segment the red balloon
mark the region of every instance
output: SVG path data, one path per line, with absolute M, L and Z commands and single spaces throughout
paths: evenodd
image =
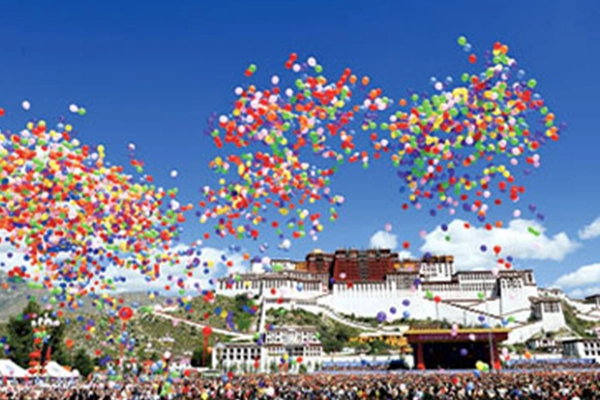
M 212 333 L 213 332 L 211 327 L 209 326 L 205 326 L 202 331 L 203 335 L 206 336 L 210 336 Z
M 441 297 L 439 296 L 435 296 L 434 299 L 435 303 L 440 303 L 441 301 Z
M 495 246 L 494 247 L 493 249 L 496 254 L 499 254 L 501 251 L 501 246 L 497 246 L 499 245 Z
M 119 311 L 119 318 L 123 321 L 127 321 L 133 317 L 133 310 L 129 307 L 122 307 Z

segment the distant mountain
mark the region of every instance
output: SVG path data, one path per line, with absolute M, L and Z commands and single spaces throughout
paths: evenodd
M 26 282 L 15 282 L 9 279 L 4 271 L 0 271 L 0 323 L 7 321 L 9 317 L 19 314 L 26 305 L 31 297 L 37 298 L 39 303 L 44 303 L 43 298 L 51 294 L 46 290 L 31 288 L 27 286 Z M 123 299 L 125 304 L 133 305 L 134 303 L 140 306 L 163 305 L 167 303 L 167 298 L 163 296 L 155 296 L 152 300 L 145 292 L 120 292 L 118 293 L 110 293 L 111 296 Z M 90 298 L 84 299 L 84 306 L 76 311 L 76 313 L 97 313 L 98 309 L 91 304 L 92 302 Z M 65 308 L 64 312 L 68 314 L 75 312 Z
M 7 321 L 9 317 L 20 313 L 26 305 L 30 296 L 40 294 L 39 291 L 28 288 L 24 283 L 15 284 L 7 282 L 6 275 L 2 274 L 0 277 L 0 321 Z

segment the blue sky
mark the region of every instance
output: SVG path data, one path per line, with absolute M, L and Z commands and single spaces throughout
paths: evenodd
M 184 201 L 198 201 L 200 187 L 216 182 L 206 165 L 218 153 L 203 132 L 211 112 L 226 112 L 234 99 L 233 88 L 245 80 L 243 70 L 252 62 L 260 67 L 256 79 L 265 81 L 273 73 L 280 73 L 290 52 L 296 52 L 302 57 L 314 56 L 335 76 L 348 66 L 369 77 L 395 99 L 406 94 L 408 89 L 428 90 L 430 77 L 458 76 L 469 67 L 465 53 L 455 44 L 458 35 L 466 35 L 477 53 L 489 49 L 496 40 L 505 43 L 523 68 L 538 80 L 541 93 L 560 120 L 568 125 L 559 142 L 550 144 L 542 153 L 542 168 L 523 180 L 528 189 L 521 208 L 533 203 L 547 216 L 542 225 L 550 242 L 538 247 L 539 253 L 555 251 L 552 246 L 564 244 L 564 233 L 570 245 L 563 258 L 526 256 L 515 264 L 535 268 L 538 282 L 547 285 L 583 266 L 590 266 L 595 282 L 587 280 L 587 293 L 600 286 L 600 237 L 581 240 L 577 232 L 600 216 L 598 198 L 600 161 L 597 105 L 600 93 L 600 28 L 600 4 L 595 1 L 568 2 L 551 0 L 542 3 L 517 1 L 491 2 L 469 1 L 390 1 L 372 2 L 356 1 L 248 2 L 244 1 L 118 2 L 4 2 L 1 6 L 0 105 L 12 112 L 2 120 L 2 127 L 19 128 L 28 117 L 43 117 L 49 120 L 68 113 L 68 105 L 75 102 L 87 108 L 87 116 L 73 118 L 81 140 L 91 144 L 105 144 L 109 160 L 116 164 L 127 164 L 127 143 L 136 143 L 137 151 L 161 186 L 179 186 Z M 288 255 L 273 251 L 271 257 L 301 257 L 312 248 L 367 247 L 371 236 L 390 222 L 399 241 L 410 240 L 415 255 L 422 243 L 418 231 L 432 231 L 439 224 L 452 222 L 452 217 L 432 219 L 423 212 L 402 212 L 396 174 L 385 163 L 373 164 L 368 171 L 359 166 L 343 169 L 335 179 L 334 189 L 346 197 L 338 222 L 327 225 L 317 244 L 309 240 L 295 242 Z M 205 230 L 197 223 L 187 223 L 184 239 L 192 241 Z M 27 98 L 33 107 L 27 114 L 18 107 Z M 231 242 L 211 242 L 212 247 L 224 247 Z M 180 175 L 175 179 L 169 177 L 170 170 L 177 169 Z M 578 290 L 572 279 L 567 290 Z

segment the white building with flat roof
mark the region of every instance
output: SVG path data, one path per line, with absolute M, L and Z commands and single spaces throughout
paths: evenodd
M 600 363 L 600 339 L 584 339 L 581 338 L 568 340 L 563 341 L 563 357 L 573 357 L 587 359 L 594 359 L 596 363 Z
M 303 369 L 307 372 L 312 372 L 322 363 L 323 353 L 323 347 L 319 339 L 316 328 L 311 326 L 278 326 L 261 334 L 261 338 L 257 342 L 241 343 L 221 343 L 214 345 L 212 353 L 212 368 L 228 370 L 235 369 L 239 372 L 269 372 L 273 367 L 292 373 L 297 373 Z

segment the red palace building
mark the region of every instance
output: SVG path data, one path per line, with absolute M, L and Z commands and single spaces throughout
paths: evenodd
M 323 274 L 327 274 L 337 282 L 384 281 L 386 275 L 394 272 L 401 264 L 397 253 L 393 253 L 388 249 L 377 249 L 361 250 L 352 249 L 348 250 L 336 250 L 335 253 L 328 253 L 314 252 L 309 254 L 306 258 L 305 272 Z

